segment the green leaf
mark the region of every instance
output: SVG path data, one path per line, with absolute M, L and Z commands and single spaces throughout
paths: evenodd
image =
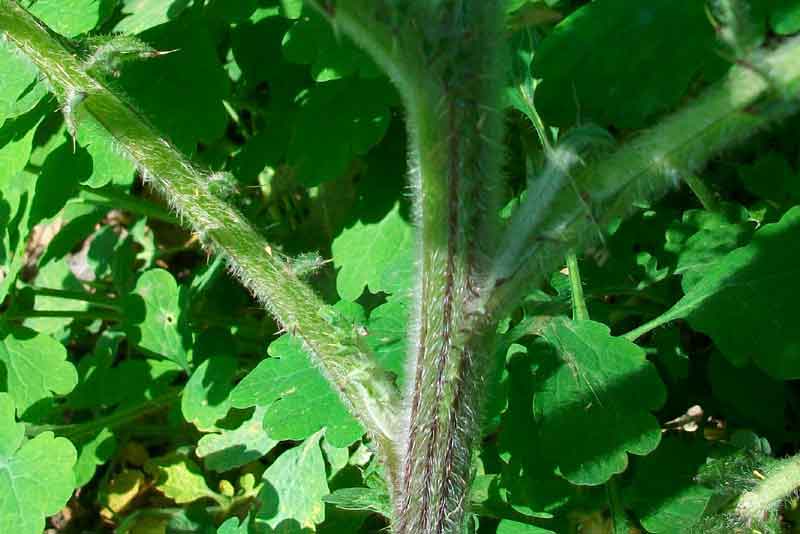
M 345 230 L 333 241 L 332 250 L 334 265 L 340 269 L 337 276 L 337 291 L 343 300 L 356 301 L 366 286 L 373 293 L 383 292 L 394 293 L 409 286 L 398 279 L 388 279 L 386 273 L 394 271 L 397 266 L 405 266 L 409 272 L 413 264 L 413 250 L 414 232 L 412 226 L 401 216 L 399 204 L 394 207 L 380 222 L 365 224 L 359 221 L 353 226 Z
M 36 183 L 36 190 L 32 205 L 29 225 L 33 225 L 56 216 L 78 192 L 80 182 L 91 177 L 92 164 L 91 159 L 85 149 L 79 146 L 75 146 L 72 139 L 64 132 L 60 137 L 64 141 L 58 145 L 48 154 L 43 163 L 41 172 Z
M 35 285 L 43 288 L 60 289 L 83 292 L 83 287 L 78 279 L 71 272 L 69 263 L 65 261 L 52 262 L 40 268 L 34 280 Z M 68 325 L 72 322 L 73 318 L 41 317 L 39 318 L 29 318 L 24 321 L 23 325 L 42 334 L 50 334 L 59 340 L 65 337 L 58 334 Z M 88 309 L 87 303 L 79 300 L 72 300 L 40 295 L 36 295 L 33 302 L 33 309 L 68 311 L 84 311 Z
M 179 16 L 191 2 L 191 0 L 166 1 L 162 0 L 123 0 L 122 14 L 126 16 L 115 26 L 115 31 L 131 34 L 137 34 L 151 28 L 165 23 Z
M 408 300 L 403 298 L 391 298 L 388 302 L 374 309 L 369 316 L 367 342 L 374 352 L 376 358 L 385 369 L 395 374 L 398 378 L 398 386 L 403 386 L 405 377 L 405 360 L 407 345 Z
M 542 79 L 535 96 L 536 106 L 549 124 L 561 127 L 588 121 L 625 128 L 643 127 L 653 115 L 669 110 L 678 103 L 694 80 L 717 61 L 715 35 L 702 3 L 694 0 L 597 0 L 581 7 L 564 20 L 545 39 L 533 60 L 533 76 Z M 657 75 L 667 72 L 668 76 Z
M 263 478 L 264 487 L 259 495 L 261 506 L 256 515 L 256 522 L 268 525 L 277 533 L 285 534 L 307 532 L 303 529 L 316 530 L 316 525 L 323 522 L 325 518 L 325 508 L 322 498 L 329 493 L 326 477 L 325 465 L 319 443 L 324 432 L 320 431 L 310 437 L 301 445 L 283 453 L 264 473 Z
M 188 368 L 188 349 L 190 343 L 182 321 L 177 283 L 169 272 L 162 269 L 152 269 L 141 275 L 132 294 L 127 297 L 124 302 L 126 328 L 133 341 L 141 348 L 151 353 L 160 355 L 176 363 L 185 369 Z
M 88 113 L 81 117 L 78 127 L 77 142 L 87 150 L 92 159 L 92 172 L 91 177 L 83 181 L 83 184 L 93 188 L 99 188 L 112 183 L 123 185 L 130 185 L 133 180 L 134 165 L 119 152 L 107 131 Z
M 6 121 L 0 129 L 0 190 L 5 189 L 8 182 L 23 170 L 28 162 L 31 152 L 32 144 L 35 131 L 41 116 L 33 111 L 14 119 Z
M 31 13 L 42 19 L 48 26 L 58 33 L 68 37 L 74 37 L 86 33 L 95 28 L 101 19 L 102 0 L 33 0 L 29 2 Z
M 251 534 L 250 527 L 250 515 L 240 521 L 238 517 L 232 517 L 226 520 L 217 530 L 217 534 Z
M 343 35 L 336 35 L 328 22 L 315 12 L 311 11 L 298 19 L 284 37 L 282 47 L 284 57 L 290 62 L 311 65 L 311 74 L 315 81 L 322 82 L 343 78 L 357 74 L 366 77 L 376 77 L 379 72 L 370 58 L 365 53 L 355 46 L 349 38 Z
M 654 367 L 647 360 L 644 350 L 623 338 L 612 337 L 607 326 L 591 321 L 571 321 L 561 318 L 550 323 L 541 334 L 552 348 L 541 353 L 542 363 L 537 372 L 540 382 L 540 390 L 534 398 L 534 412 L 540 422 L 543 454 L 558 464 L 561 475 L 574 484 L 593 485 L 605 483 L 615 474 L 623 472 L 629 463 L 627 453 L 646 455 L 657 447 L 661 434 L 659 422 L 650 412 L 660 407 L 665 401 L 665 389 Z
M 94 475 L 97 467 L 104 464 L 110 460 L 114 453 L 117 447 L 117 443 L 115 435 L 107 428 L 103 428 L 90 440 L 80 446 L 77 461 L 74 468 L 75 478 L 75 487 L 81 487 L 90 482 Z
M 325 426 L 327 439 L 336 447 L 345 447 L 361 437 L 363 430 L 359 423 L 350 415 L 337 394 L 311 362 L 302 348 L 300 341 L 288 335 L 284 335 L 270 344 L 268 352 L 271 357 L 264 360 L 235 387 L 231 394 L 231 404 L 237 408 L 248 408 L 254 406 L 268 407 L 263 423 L 267 434 L 275 440 L 303 440 Z
M 232 388 L 232 382 L 238 368 L 237 360 L 229 356 L 212 356 L 197 367 L 186 385 L 182 396 L 181 407 L 184 418 L 199 430 L 205 432 L 216 430 L 215 423 L 226 415 L 230 408 L 229 394 Z
M 208 497 L 216 499 L 217 495 L 209 488 L 198 465 L 184 455 L 176 452 L 160 458 L 151 460 L 144 468 L 152 476 L 156 478 L 155 487 L 167 497 L 173 500 L 178 504 L 184 504 Z
M 536 526 L 505 519 L 500 521 L 496 533 L 499 534 L 555 534 L 551 531 Z
M 317 84 L 299 98 L 300 107 L 289 142 L 287 160 L 294 168 L 297 180 L 304 185 L 313 186 L 345 175 L 353 159 L 366 153 L 384 137 L 390 121 L 389 105 L 396 101 L 396 95 L 386 80 L 360 80 L 348 78 Z
M 776 33 L 783 35 L 788 35 L 800 31 L 800 3 L 796 0 L 775 0 L 770 17 L 771 26 Z
M 76 368 L 67 360 L 67 351 L 63 345 L 50 337 L 25 328 L 7 326 L 0 323 L 0 378 L 0 385 L 5 384 L 10 396 L 14 401 L 21 417 L 29 408 L 39 401 L 50 398 L 54 395 L 66 395 L 76 386 L 78 378 Z
M 196 451 L 197 456 L 203 459 L 205 467 L 213 471 L 224 472 L 248 464 L 261 458 L 273 449 L 279 442 L 270 438 L 264 429 L 263 423 L 268 407 L 256 407 L 251 417 L 242 423 L 238 428 L 231 430 L 224 430 L 220 433 L 208 434 L 199 439 Z
M 683 213 L 682 222 L 672 225 L 667 233 L 667 242 L 665 249 L 678 255 L 678 260 L 674 273 L 682 276 L 682 286 L 685 292 L 689 291 L 694 285 L 704 277 L 710 268 L 728 253 L 748 242 L 754 231 L 752 224 L 748 223 L 748 213 L 738 206 L 731 206 L 723 213 L 710 212 L 703 210 L 689 210 Z
M 44 85 L 37 82 L 38 71 L 34 64 L 25 56 L 18 51 L 16 47 L 5 41 L 0 41 L 0 126 L 2 126 L 5 120 L 25 113 L 34 108 L 41 98 L 47 91 Z
M 662 322 L 686 317 L 693 328 L 710 336 L 720 350 L 735 366 L 742 366 L 750 360 L 774 378 L 783 379 L 800 378 L 800 361 L 796 356 L 800 343 L 800 329 L 795 328 L 796 296 L 799 292 L 796 259 L 800 253 L 800 207 L 794 207 L 777 223 L 766 225 L 758 230 L 749 244 L 730 253 L 711 267 L 703 278 L 693 286 L 689 292 L 658 320 Z
M 625 503 L 633 509 L 648 532 L 655 534 L 683 532 L 699 521 L 714 491 L 696 483 L 694 479 L 698 470 L 706 462 L 707 446 L 701 441 L 671 437 L 665 439 L 654 452 L 637 461 L 631 484 L 625 488 L 624 497 Z
M 747 190 L 774 206 L 785 209 L 800 203 L 800 175 L 794 171 L 785 157 L 777 152 L 771 151 L 762 155 L 752 164 L 739 166 L 737 170 L 739 179 L 744 185 Z
M 282 14 L 287 18 L 292 19 L 296 19 L 300 17 L 302 11 L 303 5 L 303 0 L 281 0 L 280 5 L 281 3 Z
M 13 399 L 8 395 L 0 392 L 0 532 L 19 534 L 41 534 L 45 527 L 45 517 L 56 514 L 67 502 L 75 486 L 73 467 L 76 461 L 76 450 L 67 439 L 60 437 L 56 438 L 52 432 L 44 432 L 26 441 L 24 425 L 15 421 Z
M 567 502 L 574 492 L 574 487 L 556 473 L 556 465 L 542 453 L 542 430 L 533 414 L 534 399 L 538 394 L 537 376 L 540 352 L 544 352 L 538 341 L 529 350 L 521 345 L 513 344 L 508 350 L 508 407 L 502 415 L 498 441 L 498 447 L 503 459 L 501 480 L 508 504 L 518 511 L 526 515 L 552 514 Z M 518 429 L 530 429 L 526 433 Z
M 126 94 L 135 95 L 135 104 L 159 130 L 180 148 L 190 155 L 197 151 L 199 142 L 211 143 L 223 136 L 228 121 L 223 102 L 229 91 L 229 80 L 218 57 L 217 48 L 209 27 L 209 23 L 205 18 L 192 14 L 148 30 L 140 37 L 155 49 L 174 52 L 153 59 L 124 63 L 119 81 Z
M 93 352 L 83 357 L 78 364 L 80 382 L 68 399 L 68 406 L 73 410 L 90 410 L 98 407 L 133 406 L 154 399 L 167 392 L 171 385 L 180 374 L 181 369 L 175 363 L 164 360 L 133 358 L 125 359 L 115 365 L 118 355 L 120 342 L 125 338 L 122 332 L 105 330 L 99 338 Z
M 722 354 L 714 353 L 711 357 L 708 370 L 714 399 L 719 402 L 728 421 L 757 431 L 762 434 L 782 436 L 786 428 L 785 408 L 788 399 L 785 384 L 770 377 L 751 365 L 740 368 L 734 367 Z M 778 439 L 772 442 L 779 443 Z

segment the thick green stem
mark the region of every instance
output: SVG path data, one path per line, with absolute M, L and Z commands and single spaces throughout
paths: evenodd
M 90 113 L 113 137 L 122 151 L 135 163 L 145 180 L 163 195 L 180 218 L 194 229 L 212 249 L 226 258 L 230 269 L 253 293 L 277 319 L 286 330 L 301 339 L 312 359 L 340 394 L 353 413 L 378 442 L 391 477 L 397 464 L 394 447 L 399 396 L 392 378 L 380 366 L 361 340 L 356 330 L 344 320 L 331 320 L 332 309 L 324 304 L 309 286 L 300 280 L 287 259 L 276 253 L 253 226 L 238 212 L 209 190 L 209 185 L 217 176 L 198 169 L 167 140 L 120 95 L 108 87 L 98 66 L 85 63 L 76 53 L 71 43 L 56 34 L 12 0 L 0 0 L 0 31 L 37 65 L 57 95 L 65 101 L 79 101 L 81 110 Z
M 497 242 L 504 129 L 501 102 L 505 52 L 502 1 L 418 2 L 411 5 L 385 0 L 342 0 L 326 3 L 332 23 L 362 45 L 389 74 L 403 98 L 408 116 L 410 179 L 414 194 L 418 235 L 416 301 L 412 320 L 406 401 L 401 449 L 402 471 L 394 496 L 394 531 L 399 534 L 460 532 L 466 512 L 472 450 L 479 435 L 478 419 L 483 398 L 482 376 L 491 368 L 490 323 L 476 303 L 482 274 Z
M 759 64 L 769 72 L 769 79 L 743 66 L 733 67 L 727 76 L 697 97 L 693 103 L 657 124 L 611 154 L 575 172 L 557 184 L 559 190 L 527 202 L 512 219 L 503 242 L 511 244 L 503 247 L 492 268 L 487 295 L 486 307 L 490 314 L 500 317 L 510 310 L 527 288 L 540 284 L 546 274 L 555 270 L 569 248 L 583 250 L 597 242 L 600 230 L 613 220 L 629 215 L 640 201 L 655 200 L 677 185 L 681 179 L 697 171 L 716 153 L 747 138 L 772 123 L 797 111 L 800 82 L 800 38 L 792 38 L 775 48 L 761 53 Z
M 486 357 L 491 340 L 482 336 L 518 302 L 518 297 L 559 265 L 568 250 L 580 250 L 595 242 L 605 224 L 632 211 L 636 201 L 655 199 L 677 184 L 681 177 L 703 165 L 711 155 L 793 111 L 796 104 L 774 99 L 779 106 L 755 111 L 752 107 L 770 94 L 767 82 L 751 71 L 736 68 L 725 80 L 707 91 L 693 104 L 590 168 L 582 168 L 580 154 L 566 150 L 549 154 L 554 182 L 544 182 L 542 195 L 532 195 L 510 223 L 502 240 L 495 231 L 496 198 L 502 127 L 498 105 L 501 56 L 495 43 L 502 38 L 496 34 L 499 8 L 496 2 L 479 0 L 412 2 L 385 0 L 328 0 L 315 3 L 338 28 L 367 50 L 398 86 L 408 113 L 412 185 L 415 190 L 419 236 L 417 303 L 412 320 L 407 417 L 402 446 L 403 468 L 395 496 L 395 532 L 458 532 L 465 513 L 464 489 L 469 479 L 469 464 L 483 388 L 475 366 L 489 367 Z M 793 40 L 764 56 L 785 94 L 800 80 L 800 40 Z

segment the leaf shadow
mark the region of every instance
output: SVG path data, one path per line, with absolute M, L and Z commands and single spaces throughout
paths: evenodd
M 638 393 L 640 401 L 650 393 L 645 386 L 652 382 L 652 370 L 644 367 L 603 384 L 603 388 L 595 393 L 586 391 L 553 410 L 547 410 L 547 429 L 534 411 L 534 403 L 545 382 L 567 365 L 550 344 L 533 342 L 525 343 L 529 348 L 528 353 L 516 353 L 508 363 L 510 384 L 508 408 L 504 416 L 499 445 L 501 450 L 510 453 L 503 475 L 511 504 L 529 506 L 533 511 L 554 512 L 571 496 L 575 495 L 579 488 L 560 476 L 559 465 L 585 466 L 604 461 L 610 456 L 619 454 L 623 444 L 636 442 L 642 435 L 639 427 L 611 418 L 617 424 L 603 435 L 586 432 L 575 423 L 584 421 L 586 412 L 592 408 L 597 409 L 598 399 L 623 399 L 625 403 L 637 402 L 632 393 Z M 685 485 L 665 485 L 650 504 L 654 510 L 670 501 L 684 489 Z M 629 475 L 631 462 L 636 462 L 637 455 L 626 451 L 624 469 L 620 475 L 624 478 Z M 610 411 L 620 404 L 615 402 L 602 410 Z M 544 446 L 543 438 L 552 445 Z M 690 478 L 686 484 L 693 484 Z

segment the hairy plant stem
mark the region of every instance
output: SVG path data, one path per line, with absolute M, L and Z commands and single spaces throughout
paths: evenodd
M 749 523 L 763 519 L 770 510 L 778 506 L 795 492 L 800 486 L 800 454 L 774 463 L 770 468 L 766 470 L 761 480 L 752 490 L 744 492 L 739 499 L 736 508 L 736 513 L 744 520 Z
M 545 183 L 545 195 L 530 194 L 499 240 L 495 222 L 502 125 L 497 111 L 502 53 L 497 46 L 498 3 L 482 0 L 403 2 L 392 0 L 323 0 L 311 3 L 328 16 L 333 25 L 363 47 L 392 78 L 404 99 L 408 117 L 411 184 L 415 191 L 419 237 L 419 266 L 409 352 L 409 386 L 401 447 L 402 471 L 394 498 L 394 532 L 459 533 L 465 514 L 470 455 L 477 436 L 477 421 L 483 395 L 482 374 L 491 370 L 488 362 L 494 325 L 518 303 L 518 297 L 555 269 L 569 250 L 581 250 L 596 242 L 606 224 L 631 213 L 637 201 L 656 199 L 678 183 L 681 177 L 700 168 L 713 154 L 796 110 L 796 104 L 771 93 L 768 81 L 750 70 L 735 67 L 727 78 L 706 91 L 694 103 L 615 152 L 587 167 L 580 167 L 581 155 L 564 149 L 562 160 L 551 167 L 556 183 Z M 781 84 L 782 94 L 790 94 L 800 80 L 800 40 L 793 40 L 763 55 L 771 76 Z M 477 197 L 484 192 L 485 206 Z
M 744 66 L 734 66 L 724 78 L 703 92 L 689 105 L 658 123 L 615 151 L 583 167 L 567 169 L 571 174 L 562 189 L 551 196 L 546 206 L 532 195 L 513 217 L 501 246 L 502 253 L 494 262 L 487 292 L 486 308 L 489 314 L 502 316 L 513 308 L 519 295 L 537 284 L 563 260 L 564 252 L 569 249 L 584 250 L 597 243 L 602 227 L 635 211 L 638 202 L 655 200 L 676 186 L 681 179 L 697 171 L 714 155 L 797 111 L 800 104 L 800 38 L 791 38 L 773 49 L 760 51 L 759 65 L 770 73 L 768 78 Z M 523 250 L 524 254 L 507 254 L 508 249 Z
M 492 322 L 474 304 L 478 298 L 477 290 L 496 237 L 501 175 L 503 124 L 500 102 L 504 60 L 502 3 L 492 0 L 479 2 L 443 1 L 401 6 L 399 2 L 381 1 L 368 5 L 362 1 L 344 0 L 328 6 L 332 21 L 361 44 L 385 67 L 402 95 L 408 115 L 410 179 L 414 194 L 418 235 L 417 265 L 418 271 L 407 369 L 408 387 L 400 451 L 402 464 L 394 502 L 393 531 L 399 534 L 460 532 L 466 512 L 472 449 L 480 434 L 478 422 L 483 394 L 482 378 L 490 367 Z
M 210 191 L 209 184 L 216 176 L 196 167 L 166 139 L 112 86 L 99 65 L 86 63 L 78 54 L 71 42 L 56 34 L 13 0 L 0 0 L 0 31 L 36 64 L 62 102 L 80 101 L 79 110 L 68 109 L 74 115 L 67 120 L 77 122 L 77 111 L 89 112 L 113 137 L 121 150 L 135 163 L 145 180 L 164 196 L 181 220 L 194 229 L 211 249 L 225 257 L 230 269 L 276 318 L 285 330 L 299 338 L 314 361 L 377 443 L 391 479 L 396 471 L 397 461 L 394 448 L 399 397 L 393 379 L 381 368 L 347 320 L 331 320 L 334 313 L 294 271 L 290 260 L 276 252 L 240 213 Z

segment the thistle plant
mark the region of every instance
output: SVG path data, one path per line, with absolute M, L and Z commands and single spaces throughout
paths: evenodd
M 399 389 L 392 374 L 382 367 L 357 326 L 317 295 L 305 278 L 325 263 L 318 255 L 292 259 L 272 245 L 229 201 L 237 189 L 229 175 L 200 168 L 152 125 L 117 83 L 121 64 L 128 61 L 156 61 L 163 53 L 134 38 L 115 36 L 76 41 L 58 35 L 14 0 L 0 0 L 0 33 L 36 65 L 61 107 L 70 136 L 88 116 L 108 131 L 119 151 L 136 166 L 144 182 L 163 197 L 182 224 L 191 229 L 208 251 L 224 259 L 230 273 L 249 289 L 285 332 L 299 339 L 312 361 L 370 436 L 382 464 L 391 501 L 391 529 L 398 534 L 463 532 L 468 517 L 475 451 L 479 443 L 486 390 L 494 375 L 500 323 L 521 305 L 521 296 L 538 287 L 569 258 L 570 273 L 577 272 L 576 252 L 602 252 L 606 227 L 633 214 L 639 204 L 656 201 L 692 178 L 716 155 L 795 113 L 800 105 L 800 39 L 794 36 L 767 45 L 747 39 L 748 28 L 737 2 L 719 2 L 714 11 L 721 38 L 736 58 L 726 75 L 657 123 L 618 143 L 605 131 L 587 129 L 554 136 L 551 129 L 538 129 L 545 161 L 541 171 L 528 181 L 526 195 L 509 214 L 500 215 L 508 200 L 504 167 L 507 118 L 503 110 L 508 51 L 505 2 L 497 0 L 321 0 L 309 3 L 335 30 L 361 47 L 394 84 L 403 102 L 408 140 L 408 178 L 415 230 L 414 280 L 407 346 L 405 388 Z M 783 479 L 777 498 L 762 491 L 744 495 L 736 507 L 745 515 L 788 493 L 799 478 L 793 463 L 773 470 Z M 581 307 L 580 280 L 575 285 L 576 309 Z

